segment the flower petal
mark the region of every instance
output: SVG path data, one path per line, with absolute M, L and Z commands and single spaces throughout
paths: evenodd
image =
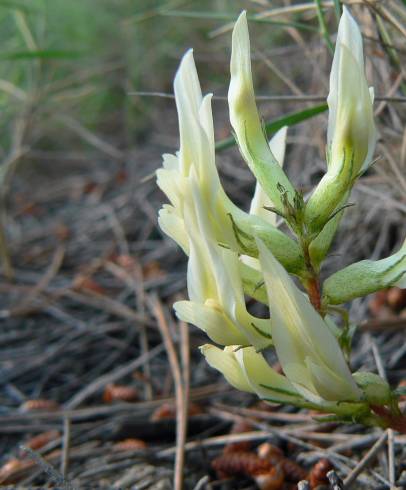
M 195 154 L 194 147 L 200 138 L 199 129 L 197 124 L 198 118 L 199 108 L 202 101 L 202 95 L 199 81 L 193 57 L 193 50 L 189 50 L 182 59 L 178 70 L 175 77 L 174 84 L 175 99 L 177 108 L 179 125 L 180 139 L 180 147 L 179 156 L 183 175 L 188 176 L 191 164 L 195 161 Z
M 295 404 L 301 399 L 300 395 L 286 377 L 278 373 L 268 364 L 263 355 L 257 352 L 252 347 L 242 348 L 234 353 L 249 383 L 257 395 L 264 399 L 280 403 L 290 403 Z
M 174 207 L 170 205 L 164 205 L 159 212 L 158 223 L 163 232 L 175 241 L 183 250 L 186 255 L 190 254 L 189 253 L 189 239 L 185 229 L 183 219 L 179 217 Z
M 289 372 L 289 366 L 296 365 L 302 366 L 303 370 L 308 372 L 308 360 L 312 360 L 315 365 L 319 365 L 325 368 L 326 377 L 332 372 L 336 375 L 330 377 L 332 387 L 335 391 L 336 400 L 347 400 L 359 398 L 360 393 L 352 377 L 337 341 L 326 324 L 310 303 L 307 297 L 296 286 L 285 270 L 273 256 L 260 240 L 258 240 L 259 255 L 264 277 L 272 319 L 272 334 L 275 347 L 279 360 L 287 376 L 291 382 L 297 382 L 304 384 L 302 379 L 296 381 L 294 373 Z M 308 373 L 308 385 L 304 385 L 311 391 L 316 387 Z M 339 376 L 341 383 L 337 383 L 336 376 Z M 321 396 L 319 392 L 314 393 Z
M 221 309 L 217 309 L 213 307 L 190 301 L 178 301 L 173 306 L 178 318 L 186 322 L 194 325 L 206 332 L 210 339 L 220 345 L 225 345 L 244 344 L 247 340 L 230 321 Z
M 228 382 L 237 389 L 241 391 L 245 391 L 250 393 L 254 393 L 254 391 L 246 379 L 245 375 L 236 359 L 234 351 L 240 346 L 230 346 L 222 350 L 212 345 L 207 344 L 200 347 L 201 351 L 209 365 L 215 369 L 221 372 Z

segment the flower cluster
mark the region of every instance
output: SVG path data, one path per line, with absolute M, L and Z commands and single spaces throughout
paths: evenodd
M 396 409 L 396 397 L 385 381 L 371 373 L 351 373 L 344 348 L 350 329 L 337 327 L 330 313 L 333 308 L 350 300 L 392 285 L 406 287 L 406 244 L 394 255 L 379 261 L 361 261 L 333 274 L 321 285 L 319 277 L 320 266 L 329 249 L 353 186 L 357 179 L 370 166 L 375 146 L 376 132 L 373 117 L 373 91 L 368 86 L 365 76 L 361 33 L 345 6 L 339 26 L 330 80 L 327 156 L 327 171 L 307 201 L 294 187 L 283 170 L 287 128 L 283 128 L 268 142 L 256 104 L 251 68 L 249 35 L 245 11 L 237 19 L 232 36 L 231 75 L 228 97 L 230 120 L 241 154 L 257 180 L 255 191 L 248 213 L 239 209 L 227 196 L 221 184 L 215 161 L 215 145 L 210 93 L 203 97 L 191 49 L 184 55 L 174 81 L 174 89 L 179 121 L 180 148 L 176 155 L 164 155 L 162 168 L 157 171 L 157 183 L 170 201 L 159 212 L 159 223 L 162 230 L 177 242 L 188 256 L 187 283 L 189 300 L 175 303 L 177 317 L 202 329 L 217 346 L 207 344 L 200 348 L 208 363 L 223 374 L 230 384 L 240 390 L 255 393 L 262 399 L 316 409 L 366 423 L 378 423 L 373 406 L 386 406 L 389 411 Z M 270 319 L 257 318 L 247 311 L 245 294 L 269 305 Z M 268 349 L 274 349 L 285 374 L 279 374 L 268 363 L 265 356 Z M 276 216 L 282 216 L 292 233 L 288 235 L 278 229 Z M 291 274 L 302 284 L 300 289 Z

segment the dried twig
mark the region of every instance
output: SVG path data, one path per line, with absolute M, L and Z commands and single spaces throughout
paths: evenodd
M 175 490 L 182 490 L 183 486 L 183 475 L 185 452 L 185 448 L 187 421 L 187 414 L 185 392 L 180 366 L 169 328 L 162 305 L 156 295 L 149 300 L 149 304 L 156 319 L 163 338 L 168 357 L 169 362 L 175 384 L 176 404 L 176 410 L 177 428 L 175 465 L 174 486 Z
M 20 448 L 25 452 L 29 454 L 32 459 L 36 462 L 47 475 L 49 479 L 53 481 L 58 485 L 62 486 L 66 490 L 74 490 L 70 482 L 65 479 L 60 473 L 37 452 L 25 446 L 21 445 Z
M 65 409 L 72 409 L 77 407 L 85 400 L 97 392 L 103 389 L 106 385 L 115 381 L 125 376 L 141 366 L 148 359 L 150 359 L 160 354 L 163 350 L 163 345 L 159 345 L 123 366 L 121 366 L 111 372 L 104 375 L 93 381 L 78 392 L 65 404 Z
M 391 489 L 394 488 L 396 476 L 395 472 L 394 455 L 394 438 L 393 429 L 389 428 L 386 432 L 387 432 L 388 459 L 388 475 Z M 381 355 L 377 346 L 375 342 L 371 338 L 371 346 L 374 358 L 379 374 L 383 379 L 387 381 L 386 373 L 383 361 Z
M 66 417 L 63 424 L 64 428 L 62 443 L 62 448 L 61 469 L 61 473 L 64 479 L 66 479 L 68 470 L 69 462 L 69 457 L 71 438 L 71 424 L 69 418 Z
M 358 476 L 365 468 L 368 464 L 376 455 L 380 451 L 384 445 L 387 439 L 387 432 L 385 431 L 370 449 L 359 462 L 356 467 L 351 470 L 351 471 L 346 477 L 344 481 L 344 486 L 349 487 L 353 483 Z

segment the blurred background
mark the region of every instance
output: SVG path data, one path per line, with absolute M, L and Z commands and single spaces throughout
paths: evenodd
M 406 5 L 402 0 L 317 1 L 219 0 L 183 1 L 155 0 L 0 0 L 0 252 L 1 256 L 0 337 L 0 424 L 1 482 L 38 483 L 50 481 L 40 464 L 20 465 L 18 445 L 36 435 L 54 431 L 50 449 L 40 450 L 43 457 L 57 467 L 64 453 L 61 475 L 82 485 L 94 483 L 111 485 L 121 481 L 135 458 L 111 460 L 112 444 L 131 437 L 143 440 L 147 447 L 138 459 L 141 466 L 151 465 L 151 484 L 172 481 L 173 454 L 161 455 L 158 466 L 146 449 L 172 443 L 175 432 L 172 365 L 168 365 L 162 342 L 162 321 L 176 344 L 190 347 L 192 365 L 189 386 L 192 401 L 205 400 L 248 406 L 252 399 L 229 389 L 222 379 L 205 365 L 196 347 L 207 340 L 194 326 L 186 338 L 173 316 L 171 304 L 186 295 L 186 257 L 157 227 L 157 211 L 166 199 L 156 186 L 154 172 L 161 164 L 161 155 L 178 151 L 178 128 L 172 81 L 182 55 L 193 46 L 203 93 L 214 92 L 213 109 L 218 154 L 217 163 L 225 189 L 236 204 L 248 209 L 255 182 L 233 143 L 228 117 L 227 96 L 232 23 L 243 8 L 248 10 L 254 79 L 260 111 L 271 134 L 284 124 L 289 126 L 285 168 L 292 181 L 307 195 L 324 173 L 327 118 L 325 103 L 340 6 L 349 5 L 363 32 L 367 77 L 376 94 L 375 112 L 379 134 L 375 165 L 358 181 L 351 199 L 356 205 L 346 211 L 342 227 L 323 272 L 324 276 L 356 260 L 382 258 L 397 250 L 405 237 L 406 189 L 406 86 L 404 64 L 406 53 Z M 379 342 L 382 356 L 395 356 L 387 374 L 397 384 L 403 377 L 404 335 L 397 329 L 405 316 L 405 297 L 393 301 L 382 295 L 353 303 L 353 320 L 370 325 L 366 338 L 358 338 L 353 368 L 375 366 L 369 342 Z M 200 406 L 190 433 L 204 437 L 229 429 L 221 414 L 210 416 Z M 187 473 L 190 488 L 210 470 L 210 456 L 191 455 Z M 134 390 L 116 399 L 109 391 L 117 384 Z M 169 403 L 167 422 L 149 415 Z M 13 458 L 19 462 L 12 470 L 3 467 Z M 73 446 L 68 461 L 64 438 Z M 396 328 L 390 337 L 382 325 Z M 121 464 L 119 473 L 110 470 L 113 464 Z

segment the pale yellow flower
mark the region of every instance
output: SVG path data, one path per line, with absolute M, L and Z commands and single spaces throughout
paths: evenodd
M 226 379 L 231 385 L 240 390 L 257 394 L 260 398 L 279 403 L 289 403 L 301 406 L 305 405 L 305 402 L 300 394 L 286 377 L 276 372 L 267 362 L 261 353 L 256 352 L 254 348 L 250 347 L 242 348 L 239 346 L 228 346 L 223 350 L 208 344 L 200 348 L 209 365 L 215 369 L 221 372 Z
M 293 201 L 295 191 L 268 145 L 256 104 L 251 70 L 250 49 L 250 43 L 245 10 L 239 17 L 234 27 L 232 38 L 232 51 L 230 68 L 231 78 L 228 95 L 230 118 L 241 152 L 244 158 L 268 197 L 281 212 L 284 208 L 281 197 L 281 185 Z
M 255 256 L 257 252 L 254 236 L 260 236 L 271 248 L 278 258 L 295 273 L 303 268 L 303 258 L 299 248 L 293 240 L 272 225 L 270 219 L 266 220 L 254 214 L 245 213 L 232 203 L 222 188 L 215 162 L 215 148 L 210 93 L 203 98 L 191 49 L 183 57 L 174 82 L 175 97 L 178 113 L 180 136 L 180 151 L 175 155 L 163 155 L 163 167 L 157 171 L 157 184 L 168 197 L 170 203 L 163 206 L 159 213 L 159 224 L 162 230 L 172 238 L 189 254 L 189 238 L 190 232 L 185 225 L 185 195 L 189 193 L 193 181 L 196 185 L 202 198 L 214 238 L 218 243 L 237 252 Z
M 299 290 L 285 270 L 259 239 L 258 241 L 259 257 L 267 291 L 272 323 L 272 336 L 277 355 L 285 374 L 289 380 L 303 397 L 312 402 L 317 403 L 340 401 L 354 401 L 360 399 L 361 393 L 352 377 L 337 340 L 326 323 L 314 308 L 305 294 Z
M 310 229 L 314 231 L 319 231 L 342 202 L 343 197 L 347 195 L 359 175 L 365 171 L 371 163 L 376 141 L 376 132 L 373 114 L 373 92 L 369 89 L 365 75 L 361 32 L 357 24 L 345 6 L 340 21 L 335 51 L 330 78 L 330 92 L 327 100 L 329 109 L 327 157 L 328 169 L 310 198 L 306 208 L 306 220 Z
M 190 189 L 190 194 L 185 196 L 185 226 L 188 231 L 189 239 L 189 256 L 187 276 L 187 282 L 189 301 L 178 301 L 174 306 L 177 316 L 181 319 L 195 325 L 205 331 L 213 341 L 222 345 L 236 344 L 243 345 L 252 345 L 259 350 L 271 345 L 270 320 L 256 318 L 247 312 L 242 281 L 240 273 L 238 253 L 220 246 L 216 241 L 213 230 L 207 212 L 205 202 L 197 184 L 192 182 Z

